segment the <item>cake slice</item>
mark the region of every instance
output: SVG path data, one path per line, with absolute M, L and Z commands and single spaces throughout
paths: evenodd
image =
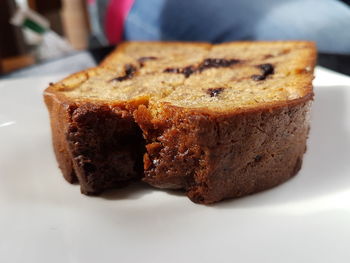
M 157 42 L 131 42 L 122 44 L 99 66 L 73 75 L 47 88 L 43 94 L 50 114 L 54 149 L 60 167 L 65 178 L 70 182 L 79 182 L 83 194 L 99 194 L 105 189 L 122 186 L 134 180 L 142 180 L 155 187 L 169 189 L 183 189 L 192 201 L 207 204 L 230 198 L 243 196 L 276 186 L 296 174 L 301 166 L 309 128 L 309 111 L 313 95 L 312 83 L 316 54 L 315 46 L 312 42 L 296 41 L 274 42 L 236 42 L 213 45 L 205 43 Z

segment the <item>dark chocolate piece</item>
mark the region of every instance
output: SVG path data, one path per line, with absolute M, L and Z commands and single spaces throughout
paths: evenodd
M 264 80 L 268 77 L 267 76 L 274 74 L 274 68 L 272 64 L 268 63 L 264 64 L 262 64 L 257 66 L 262 72 L 262 74 L 260 75 L 252 75 L 251 77 L 253 80 L 258 81 Z
M 240 60 L 234 59 L 224 59 L 212 58 L 208 58 L 198 65 L 199 66 L 190 65 L 183 68 L 167 68 L 162 72 L 169 73 L 179 73 L 184 74 L 186 78 L 187 78 L 194 73 L 199 72 L 201 72 L 206 69 L 210 68 L 229 67 L 240 62 Z
M 124 68 L 125 68 L 125 74 L 122 76 L 112 79 L 111 81 L 123 81 L 129 79 L 131 79 L 134 75 L 137 70 L 137 69 L 134 65 L 130 64 L 126 64 Z
M 225 67 L 229 67 L 240 62 L 239 60 L 235 59 L 225 59 L 211 58 L 207 58 L 202 62 L 198 68 L 198 69 L 200 72 L 206 69 L 211 68 Z
M 211 97 L 215 97 L 219 95 L 219 94 L 223 92 L 224 88 L 223 87 L 220 87 L 216 88 L 209 88 L 207 91 L 207 92 L 210 96 Z
M 181 70 L 178 68 L 167 68 L 162 72 L 167 73 L 181 73 Z
M 191 75 L 197 71 L 197 70 L 194 66 L 190 65 L 191 66 L 188 66 L 182 69 L 181 71 L 182 75 L 183 73 L 186 78 L 187 78 Z
M 187 78 L 192 74 L 195 72 L 196 72 L 196 68 L 194 66 L 190 65 L 191 66 L 188 66 L 184 68 L 166 68 L 163 72 L 167 73 L 171 73 L 184 74 L 185 77 Z
M 274 68 L 272 64 L 268 63 L 264 64 L 262 64 L 257 67 L 260 68 L 262 70 L 263 74 L 264 75 L 266 76 L 274 73 Z

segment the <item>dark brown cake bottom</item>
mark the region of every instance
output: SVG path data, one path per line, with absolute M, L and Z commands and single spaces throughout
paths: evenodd
M 129 182 L 141 179 L 154 187 L 169 189 L 183 189 L 193 202 L 207 204 L 234 197 L 239 197 L 268 189 L 285 181 L 297 173 L 301 166 L 303 155 L 305 151 L 308 132 L 308 115 L 311 101 L 272 108 L 236 114 L 216 115 L 198 110 L 189 111 L 171 107 L 165 108 L 161 119 L 152 119 L 147 107 L 142 105 L 130 112 L 104 105 L 100 106 L 89 104 L 70 108 L 69 112 L 70 118 L 66 136 L 76 176 L 81 186 L 82 194 L 98 194 L 106 189 L 124 186 Z

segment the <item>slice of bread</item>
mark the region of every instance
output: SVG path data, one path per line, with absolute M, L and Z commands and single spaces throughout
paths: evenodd
M 301 41 L 274 42 L 239 42 L 211 45 L 206 43 L 156 42 L 131 42 L 122 44 L 99 66 L 73 75 L 48 87 L 43 95 L 50 114 L 54 148 L 59 165 L 66 179 L 70 182 L 78 181 L 84 194 L 97 194 L 108 188 L 122 186 L 131 181 L 140 179 L 156 187 L 170 189 L 184 189 L 191 200 L 195 202 L 208 204 L 228 198 L 238 197 L 260 191 L 279 184 L 296 174 L 300 167 L 305 150 L 309 126 L 309 111 L 313 95 L 312 86 L 313 72 L 316 56 L 316 49 L 314 43 Z

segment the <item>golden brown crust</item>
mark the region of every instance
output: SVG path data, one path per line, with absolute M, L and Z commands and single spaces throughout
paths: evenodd
M 62 91 L 63 91 L 65 86 L 69 89 L 70 88 L 79 85 L 98 73 L 101 69 L 106 68 L 111 64 L 115 64 L 118 60 L 118 56 L 124 54 L 126 47 L 133 45 L 148 44 L 159 45 L 159 48 L 168 44 L 183 46 L 184 45 L 210 47 L 210 44 L 199 42 L 154 42 L 140 41 L 138 42 L 125 42 L 121 44 L 101 63 L 99 67 L 93 68 L 76 73 L 49 87 L 45 92 L 48 93 L 54 94 L 62 100 L 70 102 L 72 101 L 77 102 L 77 101 L 65 96 Z M 288 41 L 288 43 L 308 47 L 308 55 L 298 58 L 298 78 L 304 79 L 302 87 L 302 97 L 308 98 L 313 95 L 312 87 L 311 83 L 313 78 L 313 71 L 315 64 L 317 54 L 315 44 L 314 42 L 304 41 Z M 269 108 L 274 106 L 278 107 L 282 105 L 291 103 L 289 99 L 284 101 L 260 102 L 259 105 L 252 108 L 228 108 L 226 112 L 230 113 L 237 112 L 238 115 L 241 112 L 258 110 L 266 107 Z M 238 41 L 233 43 L 236 46 L 243 45 L 241 46 L 256 44 L 276 45 L 277 46 L 283 43 L 287 43 L 284 41 L 273 41 L 275 42 L 263 41 L 250 42 L 248 41 Z M 95 100 L 92 98 L 79 98 L 78 102 L 85 103 L 92 102 L 97 103 L 101 103 L 101 100 Z M 227 43 L 219 44 L 215 47 L 223 47 L 233 45 L 232 41 Z M 126 102 L 124 101 L 106 101 L 103 103 L 123 104 Z M 215 114 L 216 110 L 214 109 L 210 110 L 207 108 L 203 108 L 200 110 L 209 111 Z M 218 114 L 225 114 L 225 112 L 219 109 Z M 306 67 L 308 70 L 304 71 Z
M 44 100 L 48 109 L 50 120 L 51 125 L 53 146 L 58 164 L 63 173 L 64 177 L 68 182 L 73 183 L 77 182 L 77 180 L 73 167 L 72 157 L 68 148 L 68 143 L 66 138 L 66 134 L 67 128 L 69 124 L 69 111 L 73 104 L 65 102 L 59 99 L 61 97 L 60 94 L 53 94 L 49 92 L 44 92 Z M 49 87 L 47 90 L 51 89 Z

